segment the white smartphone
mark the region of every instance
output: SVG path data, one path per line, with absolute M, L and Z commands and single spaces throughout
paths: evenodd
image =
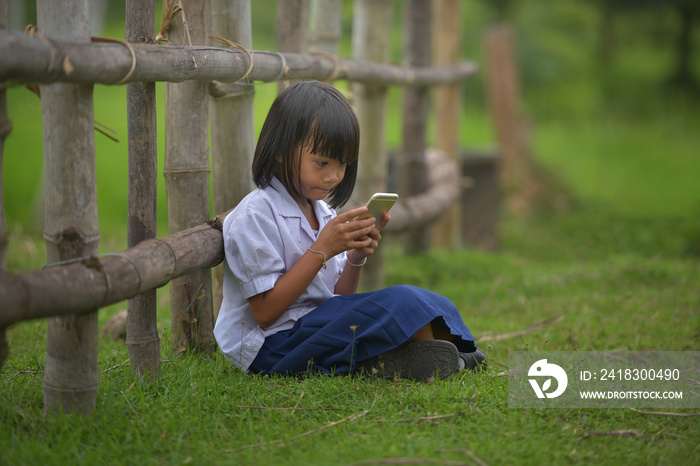
M 374 216 L 378 222 L 382 216 L 382 215 L 389 212 L 389 211 L 399 198 L 398 194 L 394 193 L 375 193 L 366 204 L 368 211 L 357 218 L 359 219 Z

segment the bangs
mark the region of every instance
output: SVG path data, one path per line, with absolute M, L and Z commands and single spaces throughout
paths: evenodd
M 327 107 L 320 107 L 317 113 L 308 138 L 303 145 L 309 148 L 312 153 L 350 165 L 357 165 L 359 150 L 359 129 L 356 120 L 345 112 L 329 111 Z

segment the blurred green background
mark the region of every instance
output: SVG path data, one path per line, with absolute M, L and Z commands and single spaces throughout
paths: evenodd
M 700 207 L 700 96 L 700 31 L 695 26 L 700 16 L 698 2 L 684 1 L 527 0 L 467 0 L 461 3 L 463 56 L 483 65 L 482 35 L 488 27 L 504 21 L 515 26 L 524 111 L 531 125 L 531 150 L 536 160 L 555 176 L 575 200 L 573 209 L 605 213 L 605 219 L 618 216 L 640 221 L 655 219 L 683 229 L 681 250 L 698 252 Z M 40 100 L 21 86 L 8 89 L 8 111 L 14 128 L 6 142 L 3 162 L 5 203 L 10 239 L 42 233 L 42 137 Z M 95 86 L 95 119 L 116 131 L 118 143 L 96 133 L 97 181 L 102 249 L 112 252 L 126 247 L 127 144 L 125 86 Z M 465 85 L 461 138 L 463 148 L 493 147 L 495 143 L 485 95 L 482 72 Z M 252 0 L 253 49 L 276 50 L 276 0 Z M 102 28 L 96 20 L 94 35 L 123 38 L 125 0 L 110 0 L 104 4 Z M 387 136 L 390 148 L 400 145 L 401 88 L 392 88 L 389 98 Z M 34 2 L 10 1 L 12 29 L 21 30 L 26 23 L 36 23 Z M 276 92 L 275 84 L 256 85 L 256 121 L 258 131 Z M 403 58 L 401 25 L 405 1 L 396 1 L 392 61 L 399 64 Z M 351 56 L 352 1 L 344 3 L 342 56 Z M 158 83 L 159 169 L 162 173 L 164 140 L 163 83 Z M 158 236 L 167 235 L 165 184 L 159 176 Z M 160 25 L 160 2 L 156 11 L 156 30 Z M 590 228 L 608 228 L 608 220 Z M 432 128 L 427 140 L 434 141 Z

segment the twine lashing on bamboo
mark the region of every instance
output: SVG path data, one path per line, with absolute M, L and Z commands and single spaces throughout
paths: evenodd
M 55 50 L 50 40 L 38 32 L 37 26 L 32 24 L 28 24 L 25 28 L 25 33 L 30 36 L 38 39 L 45 43 L 48 47 L 50 51 L 50 57 L 49 64 L 46 70 L 48 74 L 52 71 L 55 64 L 56 59 L 56 55 Z
M 333 63 L 334 67 L 332 72 L 330 76 L 324 79 L 324 81 L 329 82 L 335 81 L 340 74 L 341 66 L 340 60 L 337 56 L 327 52 L 321 51 L 313 51 L 309 54 L 315 55 L 322 56 L 330 59 Z
M 239 44 L 224 38 L 216 36 L 211 34 L 207 36 L 211 39 L 227 45 L 234 48 L 238 49 L 246 53 L 249 59 L 249 66 L 246 72 L 238 79 L 235 82 L 241 81 L 247 78 L 253 69 L 254 63 L 253 54 L 245 47 Z
M 86 261 L 87 262 L 91 262 L 102 257 L 116 256 L 124 259 L 131 263 L 135 270 L 138 278 L 138 287 L 135 296 L 140 295 L 142 288 L 142 275 L 138 266 L 134 260 L 126 255 L 121 253 L 105 253 L 107 254 L 102 254 L 79 257 L 57 262 L 45 264 L 41 269 L 44 269 Z M 106 286 L 107 287 L 105 297 L 102 302 L 107 304 L 111 289 L 109 276 L 101 270 L 102 274 L 105 276 Z
M 277 51 L 257 51 L 254 53 L 266 54 L 271 55 L 275 55 L 279 57 L 281 62 L 280 72 L 278 74 L 274 79 L 268 82 L 273 82 L 280 81 L 284 77 L 285 77 L 289 69 L 286 58 L 281 52 Z
M 128 50 L 131 56 L 132 61 L 131 66 L 129 70 L 125 76 L 120 80 L 113 85 L 119 85 L 123 84 L 129 80 L 133 74 L 136 67 L 137 62 L 135 52 L 132 46 L 127 42 L 123 40 L 114 38 L 96 37 L 91 37 L 91 42 L 118 43 L 124 45 Z

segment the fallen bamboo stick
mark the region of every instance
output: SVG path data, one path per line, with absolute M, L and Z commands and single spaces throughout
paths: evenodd
M 45 83 L 57 81 L 79 83 L 116 84 L 138 81 L 158 81 L 179 82 L 187 80 L 213 80 L 232 83 L 244 77 L 253 80 L 270 82 L 282 79 L 333 79 L 370 83 L 381 83 L 391 85 L 428 85 L 451 84 L 463 81 L 477 73 L 477 65 L 469 60 L 450 66 L 413 68 L 404 66 L 374 63 L 370 61 L 310 53 L 304 54 L 261 51 L 245 51 L 234 48 L 223 48 L 207 46 L 182 46 L 135 44 L 108 42 L 80 43 L 56 40 L 40 36 L 34 37 L 14 32 L 0 31 L 0 81 L 11 81 Z M 251 56 L 254 63 L 250 67 Z

